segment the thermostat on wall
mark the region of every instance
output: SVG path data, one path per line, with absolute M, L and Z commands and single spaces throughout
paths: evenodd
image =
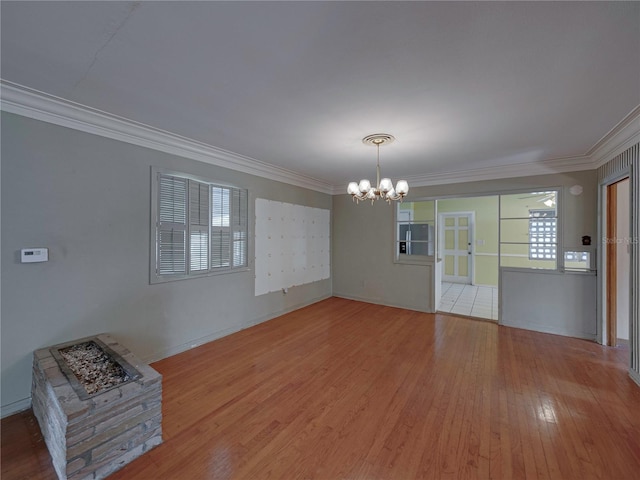
M 48 248 L 30 248 L 26 249 L 21 249 L 21 263 L 27 263 L 44 262 L 48 261 Z

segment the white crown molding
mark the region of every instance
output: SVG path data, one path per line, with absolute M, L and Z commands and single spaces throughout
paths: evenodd
M 551 174 L 594 169 L 593 163 L 590 156 L 582 156 L 568 157 L 539 161 L 469 169 L 458 171 L 413 175 L 404 177 L 411 187 L 429 186 L 511 178 Z M 346 194 L 346 184 L 333 187 L 332 194 Z
M 598 168 L 629 148 L 640 142 L 640 105 L 638 105 L 622 120 L 610 131 L 592 147 L 588 154 L 592 159 L 594 164 L 594 168 Z
M 520 177 L 571 172 L 573 171 L 594 170 L 601 166 L 640 141 L 640 105 L 633 110 L 583 155 L 549 159 L 540 161 L 487 167 L 457 171 L 415 175 L 405 177 L 411 187 L 428 186 Z M 346 194 L 346 185 L 333 185 L 332 195 Z
M 411 186 L 427 186 L 468 182 L 531 176 L 562 173 L 574 171 L 589 170 L 594 168 L 589 156 L 575 156 L 548 160 L 487 167 L 454 172 L 446 172 L 413 176 L 406 178 Z
M 172 133 L 70 101 L 4 80 L 0 80 L 0 110 L 58 125 L 183 157 L 289 184 L 325 193 L 332 193 L 331 184 L 292 171 L 183 137 Z
M 281 182 L 333 195 L 346 194 L 346 185 L 335 185 L 270 164 L 189 139 L 169 132 L 57 97 L 4 80 L 0 80 L 0 110 L 140 146 Z M 583 155 L 532 162 L 409 176 L 405 178 L 411 186 L 428 186 L 520 177 L 596 169 L 640 141 L 640 104 Z

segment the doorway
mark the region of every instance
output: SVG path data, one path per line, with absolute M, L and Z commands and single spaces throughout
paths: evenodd
M 455 197 L 439 199 L 436 206 L 437 215 L 438 257 L 436 280 L 439 290 L 440 301 L 436 307 L 438 311 L 498 321 L 498 246 L 499 242 L 498 233 L 499 201 L 497 195 L 485 195 L 477 197 Z
M 605 344 L 609 346 L 628 345 L 629 339 L 630 297 L 630 199 L 630 183 L 628 177 L 606 186 L 606 246 L 605 253 L 606 257 L 605 296 Z
M 473 212 L 458 212 L 454 213 L 443 213 L 439 215 L 439 222 L 441 235 L 440 239 L 441 251 L 441 257 L 444 261 L 442 280 L 446 282 L 471 285 L 473 276 L 473 234 L 474 216 Z

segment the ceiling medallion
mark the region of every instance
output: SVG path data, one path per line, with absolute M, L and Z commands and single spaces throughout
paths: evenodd
M 350 182 L 348 186 L 347 191 L 358 204 L 360 200 L 370 199 L 372 203 L 381 198 L 385 200 L 389 203 L 392 201 L 398 201 L 402 202 L 403 197 L 407 195 L 409 188 L 407 181 L 403 180 L 398 181 L 395 188 L 390 178 L 384 178 L 380 179 L 380 173 L 379 150 L 380 146 L 389 144 L 395 141 L 395 137 L 389 134 L 379 133 L 366 136 L 361 141 L 366 145 L 375 146 L 377 149 L 377 177 L 376 186 L 372 186 L 370 181 L 366 179 L 362 179 L 359 183 L 355 182 Z

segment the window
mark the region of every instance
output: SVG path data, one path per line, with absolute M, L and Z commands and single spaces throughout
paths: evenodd
M 558 230 L 558 190 L 551 190 L 500 195 L 500 267 L 509 267 L 545 269 L 557 270 L 558 266 Z
M 155 180 L 154 190 L 156 201 L 154 216 L 155 225 L 153 270 L 152 281 L 156 282 L 191 277 L 200 275 L 232 271 L 247 268 L 248 233 L 247 190 L 218 185 L 177 174 L 167 174 L 155 171 Z
M 396 244 L 395 249 L 396 255 L 396 259 L 409 258 L 405 256 L 433 256 L 435 245 L 434 225 L 435 209 L 435 202 L 432 200 L 428 201 L 412 202 L 405 202 L 397 204 L 396 217 Z
M 529 210 L 529 258 L 532 260 L 556 260 L 557 230 L 556 218 L 554 209 L 540 209 L 538 210 Z

